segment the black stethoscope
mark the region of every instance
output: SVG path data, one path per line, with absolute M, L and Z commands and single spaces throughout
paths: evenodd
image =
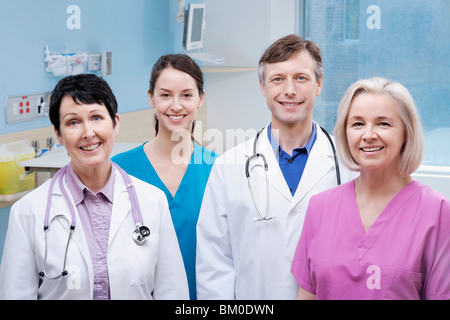
M 257 144 L 259 137 L 261 133 L 265 128 L 259 130 L 254 141 L 253 146 L 253 154 L 246 160 L 245 171 L 249 187 L 253 202 L 258 212 L 259 218 L 253 218 L 253 221 L 257 222 L 260 221 L 266 221 L 276 218 L 274 217 L 268 216 L 269 210 L 269 183 L 268 166 L 266 158 L 263 154 L 257 152 Z M 266 187 L 266 202 L 265 211 L 264 215 L 262 215 L 256 203 L 250 181 L 250 163 L 253 159 L 257 159 L 262 158 L 265 173 Z M 340 171 L 335 146 L 330 136 L 326 130 L 322 127 L 320 127 L 323 132 L 327 137 L 332 148 L 335 165 L 336 177 L 337 181 L 337 185 L 341 185 Z
M 47 199 L 47 203 L 44 221 L 45 244 L 45 248 L 43 266 L 43 270 L 38 273 L 41 278 L 45 277 L 51 280 L 56 280 L 67 275 L 66 264 L 69 243 L 75 228 L 76 217 L 75 214 L 75 209 L 71 203 L 70 198 L 63 184 L 63 177 L 67 171 L 67 166 L 65 166 L 55 174 L 50 183 Z M 59 186 L 71 212 L 71 220 L 68 239 L 66 244 L 62 272 L 55 276 L 49 276 L 46 271 L 47 251 L 47 236 L 50 226 L 54 219 L 58 218 L 62 218 L 68 221 L 68 219 L 62 214 L 58 214 L 49 221 L 52 194 L 54 185 L 59 180 Z M 116 164 L 112 162 L 114 166 L 121 174 L 127 187 L 130 199 L 131 207 L 134 220 L 136 226 L 132 234 L 132 238 L 137 245 L 142 245 L 146 242 L 147 238 L 150 234 L 150 229 L 143 225 L 143 221 L 142 216 L 138 202 L 136 191 L 133 183 L 127 173 Z

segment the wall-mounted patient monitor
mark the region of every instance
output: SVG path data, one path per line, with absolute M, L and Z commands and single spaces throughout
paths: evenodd
M 205 4 L 190 4 L 185 14 L 185 21 L 184 30 L 183 45 L 186 51 L 203 48 L 204 44 L 205 22 Z

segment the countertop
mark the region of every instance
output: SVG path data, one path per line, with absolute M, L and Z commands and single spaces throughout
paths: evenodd
M 57 151 L 53 151 L 45 154 L 41 157 L 23 161 L 21 163 L 25 168 L 26 170 L 33 171 L 47 171 L 51 173 L 55 172 L 70 162 L 70 158 L 66 152 L 64 147 L 59 147 Z M 111 157 L 119 153 L 127 151 L 140 145 L 140 143 L 115 143 L 111 155 Z
M 51 177 L 61 168 L 70 162 L 70 158 L 67 153 L 64 147 L 59 147 L 54 151 L 45 153 L 41 157 L 23 161 L 20 163 L 26 168 L 24 169 L 33 172 L 49 172 Z M 142 144 L 140 143 L 120 143 L 116 142 L 114 146 L 111 155 L 111 157 L 119 153 L 127 151 Z M 16 200 L 12 201 L 0 201 L 0 208 L 12 205 Z

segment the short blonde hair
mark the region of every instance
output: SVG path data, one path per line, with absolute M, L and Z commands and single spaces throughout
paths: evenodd
M 347 90 L 342 99 L 338 108 L 336 125 L 334 132 L 336 141 L 338 157 L 343 164 L 350 169 L 356 171 L 360 171 L 360 166 L 356 163 L 351 154 L 348 142 L 346 131 L 349 110 L 352 102 L 355 97 L 361 94 L 374 94 L 387 95 L 397 101 L 400 108 L 399 115 L 403 123 L 405 132 L 405 142 L 401 152 L 401 157 L 400 174 L 404 177 L 410 175 L 418 169 L 423 160 L 425 149 L 424 135 L 419 114 L 413 99 L 408 90 L 402 84 L 383 78 L 375 77 L 373 78 L 360 80 L 351 85 Z

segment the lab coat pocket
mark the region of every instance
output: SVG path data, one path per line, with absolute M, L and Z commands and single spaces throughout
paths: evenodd
M 423 274 L 415 272 L 395 269 L 388 268 L 384 267 L 381 272 L 382 274 L 381 278 L 381 282 L 382 298 L 389 300 L 410 300 L 421 299 L 423 283 Z
M 147 299 L 152 299 L 152 296 L 154 288 L 155 271 L 159 253 L 158 249 L 159 247 L 159 234 L 151 234 L 143 245 L 139 246 L 133 241 L 128 247 L 128 251 L 130 256 L 129 266 L 130 270 L 130 285 L 132 289 L 140 292 L 139 296 L 143 296 Z
M 150 234 L 147 239 L 145 243 L 141 245 L 137 245 L 134 241 L 130 241 L 127 247 L 127 252 L 130 265 L 137 277 L 140 274 L 144 274 L 150 270 L 154 270 L 158 258 L 159 252 L 159 234 Z
M 154 285 L 153 284 L 153 279 L 150 279 L 147 275 L 141 274 L 137 275 L 131 279 L 130 285 L 133 292 L 135 292 L 135 296 L 138 296 L 148 300 L 152 300 L 153 298 Z

